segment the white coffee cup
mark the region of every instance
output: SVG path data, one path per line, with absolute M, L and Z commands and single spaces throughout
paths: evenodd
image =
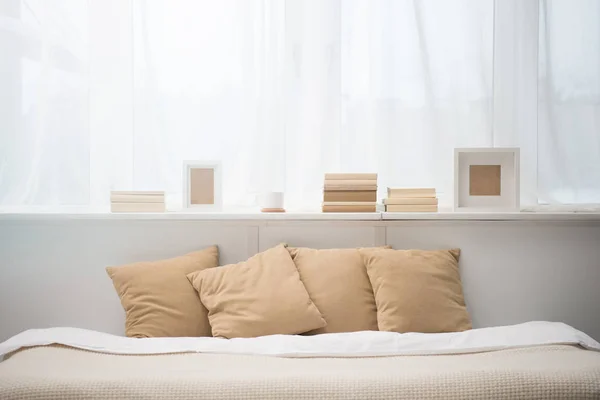
M 259 200 L 259 204 L 262 209 L 283 209 L 284 197 L 284 192 L 265 192 L 260 195 Z

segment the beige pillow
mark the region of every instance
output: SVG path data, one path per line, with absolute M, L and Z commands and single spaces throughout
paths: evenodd
M 211 336 L 211 330 L 207 316 L 207 311 L 200 301 L 196 292 L 190 284 L 186 275 L 192 272 L 217 267 L 219 254 L 216 245 L 206 249 L 175 258 L 151 262 L 141 262 L 118 267 L 110 267 L 106 269 L 121 300 L 122 305 L 126 313 L 126 335 L 130 337 L 188 337 Z
M 312 334 L 361 331 L 368 330 L 378 330 L 376 305 L 371 284 L 358 248 L 342 249 L 288 248 L 290 253 L 300 273 L 300 277 L 313 301 L 328 324 L 324 327 L 310 332 Z
M 460 249 L 430 251 L 412 250 L 365 249 L 361 251 L 374 292 L 377 308 L 379 331 L 436 333 L 462 331 L 471 329 L 471 320 L 465 305 L 458 265 Z
M 209 311 L 208 315 L 214 336 L 229 338 L 242 337 L 254 337 L 273 334 L 297 334 L 323 327 L 327 324 L 310 298 L 299 277 L 298 271 L 284 245 L 279 245 L 254 256 L 244 262 L 238 263 L 194 273 L 188 275 L 189 280 L 198 292 L 202 302 Z

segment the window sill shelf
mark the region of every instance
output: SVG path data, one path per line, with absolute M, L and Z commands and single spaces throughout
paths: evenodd
M 484 221 L 519 221 L 523 220 L 542 221 L 570 220 L 581 221 L 600 221 L 600 212 L 458 212 L 418 213 L 392 213 L 386 212 L 364 213 L 338 213 L 304 212 L 271 213 L 251 212 L 195 212 L 183 211 L 159 213 L 117 213 L 103 212 L 45 211 L 41 212 L 9 211 L 0 211 L 0 221 L 45 220 L 183 220 L 228 221 L 276 221 L 280 220 L 303 221 L 413 221 L 417 220 Z

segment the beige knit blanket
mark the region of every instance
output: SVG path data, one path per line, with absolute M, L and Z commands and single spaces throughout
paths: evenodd
M 517 399 L 600 399 L 600 352 L 590 351 L 571 345 L 548 345 L 535 347 L 456 355 L 402 356 L 345 358 L 288 358 L 250 355 L 189 353 L 165 355 L 117 355 L 97 353 L 60 346 L 35 347 L 19 351 L 0 364 L 0 400 L 140 399 L 183 400 L 188 399 L 235 400 L 382 399 L 508 400 Z

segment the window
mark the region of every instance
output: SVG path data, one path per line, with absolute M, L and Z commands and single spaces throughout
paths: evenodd
M 288 209 L 319 209 L 323 173 L 338 171 L 377 171 L 382 193 L 386 186 L 435 186 L 440 192 L 441 206 L 452 204 L 453 148 L 472 146 L 518 146 L 522 148 L 522 204 L 600 203 L 600 5 L 594 0 L 419 0 L 323 0 L 150 0 L 33 1 L 5 0 L 0 4 L 0 87 L 5 88 L 0 98 L 0 207 L 81 205 L 92 208 L 108 207 L 110 190 L 166 190 L 169 209 L 181 207 L 183 160 L 221 160 L 223 167 L 223 197 L 225 206 L 252 206 L 258 193 L 269 190 L 285 191 Z

